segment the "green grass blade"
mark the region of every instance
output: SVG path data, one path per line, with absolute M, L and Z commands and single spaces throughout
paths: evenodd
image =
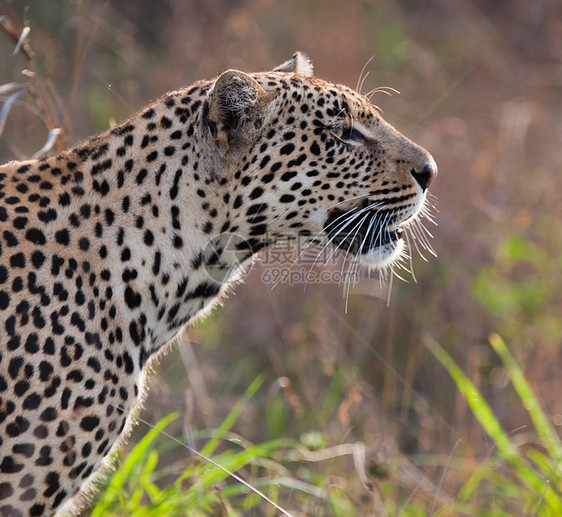
M 112 505 L 116 503 L 122 496 L 124 486 L 131 476 L 134 468 L 138 465 L 143 463 L 144 459 L 149 453 L 153 442 L 163 429 L 172 421 L 177 418 L 178 413 L 172 413 L 160 420 L 139 442 L 128 455 L 119 468 L 117 468 L 110 480 L 109 484 L 105 487 L 102 497 L 92 510 L 91 517 L 103 517 Z
M 263 383 L 264 379 L 263 375 L 259 375 L 250 385 L 245 392 L 244 397 L 239 400 L 224 420 L 221 425 L 217 430 L 214 437 L 206 444 L 200 452 L 203 456 L 211 457 L 222 438 L 231 428 L 240 415 L 248 400 L 252 398 Z
M 137 488 L 135 489 L 130 497 L 131 507 L 135 508 L 141 506 L 141 500 L 145 493 L 150 497 L 152 501 L 156 500 L 161 492 L 158 487 L 151 482 L 151 477 L 158 464 L 159 456 L 156 450 L 150 449 L 139 476 L 139 482 Z
M 543 441 L 546 448 L 557 465 L 562 459 L 562 444 L 559 437 L 550 425 L 536 398 L 535 394 L 525 378 L 524 374 L 502 339 L 496 332 L 490 335 L 489 340 L 492 346 L 501 359 L 508 375 L 518 395 L 528 412 L 540 437 Z
M 469 478 L 464 484 L 457 496 L 457 502 L 465 503 L 474 495 L 475 495 L 478 488 L 482 481 L 486 479 L 488 474 L 496 464 L 491 458 L 481 463 L 472 473 Z
M 530 459 L 545 476 L 550 477 L 557 473 L 552 471 L 554 470 L 552 463 L 552 458 L 533 448 L 529 448 L 526 452 L 526 456 Z
M 277 439 L 263 444 L 249 446 L 241 450 L 232 451 L 228 451 L 214 457 L 213 460 L 225 469 L 231 472 L 235 472 L 258 458 L 271 458 L 287 441 L 283 439 Z M 227 478 L 228 474 L 222 470 L 212 465 L 200 464 L 197 469 L 197 483 L 189 489 L 202 490 L 207 490 L 214 485 Z
M 518 458 L 517 450 L 511 441 L 509 437 L 502 428 L 493 411 L 474 384 L 465 375 L 455 362 L 439 344 L 432 340 L 428 339 L 426 344 L 432 353 L 446 369 L 455 383 L 459 391 L 465 398 L 470 408 L 487 433 L 492 439 L 500 452 L 505 459 L 514 458 Z

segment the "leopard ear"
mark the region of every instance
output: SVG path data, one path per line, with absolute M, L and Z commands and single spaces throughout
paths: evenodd
M 278 72 L 292 73 L 302 75 L 308 77 L 313 77 L 313 65 L 311 61 L 304 53 L 300 52 L 295 52 L 291 59 L 285 62 L 272 70 Z
M 213 88 L 208 110 L 207 123 L 211 136 L 226 153 L 233 145 L 242 141 L 249 140 L 261 125 L 260 121 L 266 106 L 271 98 L 255 79 L 240 71 L 234 70 L 227 70 L 216 81 Z

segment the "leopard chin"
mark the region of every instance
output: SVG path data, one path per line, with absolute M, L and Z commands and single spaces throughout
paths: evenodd
M 360 254 L 359 259 L 359 263 L 371 270 L 381 270 L 389 267 L 401 257 L 405 250 L 405 244 L 404 240 L 401 236 L 403 230 L 398 230 L 390 233 L 385 242 L 371 246 Z

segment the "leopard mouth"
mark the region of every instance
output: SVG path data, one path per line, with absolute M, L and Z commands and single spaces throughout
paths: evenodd
M 367 210 L 359 208 L 354 208 L 349 210 L 332 210 L 329 215 L 324 225 L 324 231 L 331 246 L 347 254 L 352 254 L 358 257 L 360 262 L 370 267 L 384 267 L 392 263 L 402 253 L 404 246 L 403 235 L 404 231 L 394 217 L 395 211 L 386 209 L 375 209 Z
M 403 230 L 400 228 L 393 230 L 383 230 L 382 236 L 374 242 L 371 241 L 368 246 L 366 246 L 360 250 L 361 254 L 365 254 L 372 250 L 383 246 L 390 245 L 397 245 L 402 238 Z

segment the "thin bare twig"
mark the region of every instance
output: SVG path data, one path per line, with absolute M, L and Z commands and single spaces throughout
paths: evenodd
M 8 115 L 14 103 L 17 99 L 19 97 L 24 93 L 25 93 L 26 89 L 21 89 L 10 96 L 3 105 L 0 111 L 0 136 L 2 135 Z
M 20 22 L 13 6 L 11 0 L 0 0 L 0 28 L 4 33 L 13 43 L 15 48 L 14 53 L 21 54 L 25 62 L 29 72 L 25 74 L 28 78 L 28 84 L 30 93 L 41 114 L 41 118 L 50 134 L 54 129 L 59 129 L 59 133 L 58 137 L 54 143 L 55 148 L 60 152 L 65 149 L 66 143 L 61 135 L 62 131 L 60 122 L 51 107 L 50 96 L 47 88 L 41 76 L 38 72 L 35 60 L 35 55 L 29 42 L 30 27 L 26 21 L 23 26 Z
M 41 149 L 34 153 L 33 158 L 38 158 L 50 151 L 55 144 L 57 139 L 61 132 L 61 128 L 54 128 L 49 131 L 46 142 Z

